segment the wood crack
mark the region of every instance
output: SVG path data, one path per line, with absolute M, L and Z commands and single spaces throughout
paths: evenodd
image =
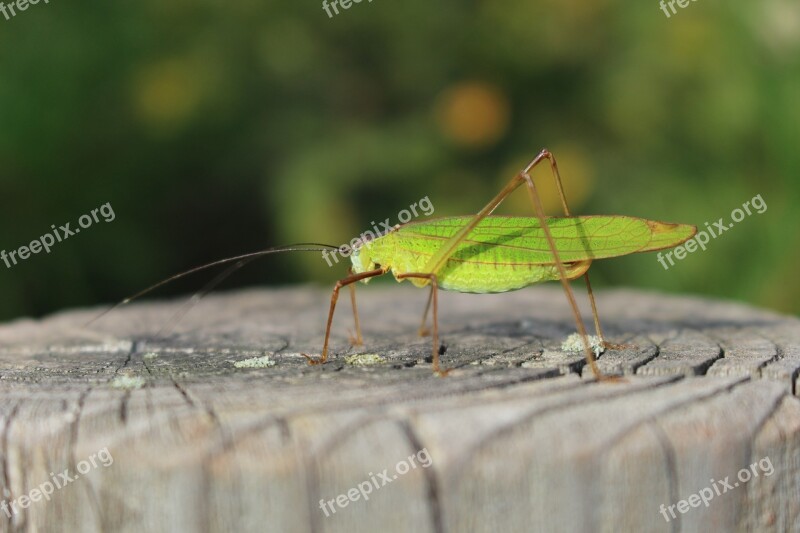
M 76 470 L 78 461 L 76 451 L 79 434 L 79 426 L 82 417 L 86 399 L 94 388 L 90 385 L 86 390 L 81 393 L 77 401 L 76 408 L 73 420 L 70 426 L 70 433 L 68 453 L 70 460 L 70 466 L 73 471 Z M 92 511 L 95 518 L 97 529 L 102 531 L 104 521 L 103 513 L 96 490 L 88 477 L 84 477 L 84 482 L 82 484 L 85 488 Z
M 430 466 L 422 469 L 423 474 L 426 480 L 427 492 L 425 500 L 428 504 L 432 528 L 434 533 L 444 533 L 444 528 L 442 512 L 441 508 L 442 504 L 439 497 L 439 489 L 435 467 L 432 463 Z M 397 422 L 407 437 L 412 450 L 420 451 L 426 448 L 408 420 L 402 420 Z
M 19 402 L 15 402 L 10 412 L 4 422 L 2 430 L 3 475 L 4 490 L 2 496 L 5 501 L 13 501 L 15 498 L 11 482 L 11 477 L 10 470 L 11 464 L 9 460 L 10 446 L 9 441 L 10 437 L 9 435 L 11 426 L 19 411 L 20 406 Z M 10 530 L 14 529 L 13 515 L 4 517 L 4 521 L 6 521 Z

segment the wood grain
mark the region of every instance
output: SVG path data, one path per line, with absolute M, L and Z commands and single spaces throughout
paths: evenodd
M 563 353 L 559 345 L 575 328 L 558 287 L 542 287 L 500 295 L 441 294 L 442 364 L 457 369 L 445 379 L 432 376 L 429 340 L 415 336 L 427 292 L 404 287 L 375 285 L 358 291 L 366 346 L 350 347 L 347 340 L 352 318 L 344 300 L 334 325 L 332 362 L 310 368 L 301 354 L 320 351 L 329 292 L 312 287 L 244 291 L 207 297 L 174 327 L 169 320 L 184 301 L 133 304 L 86 326 L 99 309 L 66 311 L 40 320 L 19 320 L 0 327 L 0 484 L 6 505 L 15 502 L 17 513 L 0 511 L 0 531 L 268 531 L 285 532 L 430 531 L 800 531 L 800 402 L 796 396 L 800 363 L 800 320 L 730 302 L 620 290 L 601 292 L 597 300 L 609 339 L 634 345 L 599 358 L 601 370 L 626 377 L 622 383 L 596 383 L 578 354 Z M 731 485 L 752 464 L 759 475 L 686 511 L 667 521 L 660 510 L 727 479 Z M 65 469 L 79 477 L 23 509 L 20 500 Z M 387 362 L 363 367 L 345 363 L 345 357 L 354 353 L 379 354 Z M 114 463 L 78 472 L 82 462 L 106 448 Z M 236 368 L 235 362 L 267 355 L 276 364 L 265 368 Z M 348 500 L 346 493 L 372 483 L 369 499 Z M 386 471 L 390 480 L 382 486 L 378 474 Z M 334 501 L 323 513 L 319 500 Z M 334 503 L 344 493 L 345 508 Z M 758 464 L 773 466 L 770 476 Z

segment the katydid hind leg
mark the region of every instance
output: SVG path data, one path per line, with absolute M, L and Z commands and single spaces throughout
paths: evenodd
M 548 160 L 555 177 L 557 186 L 565 214 L 569 215 L 569 211 L 564 194 L 555 158 L 547 149 L 543 149 L 534 159 L 529 162 L 521 173 L 515 175 L 503 189 L 488 203 L 463 227 L 454 235 L 447 240 L 432 256 L 426 265 L 424 271 L 437 274 L 453 254 L 458 246 L 477 225 L 488 216 L 513 192 L 526 181 L 525 176 L 534 168 L 544 160 Z
M 582 339 L 587 362 L 591 368 L 593 373 L 598 380 L 602 380 L 606 378 L 602 373 L 597 365 L 595 357 L 590 345 L 587 332 L 579 311 L 578 305 L 568 279 L 565 268 L 560 258 L 547 222 L 541 202 L 534 183 L 530 176 L 527 172 L 523 174 L 534 210 L 547 240 L 555 263 L 559 273 L 559 277 L 567 299 L 572 311 L 578 331 Z
M 620 344 L 614 344 L 606 341 L 599 319 L 599 314 L 591 285 L 588 271 L 583 274 L 592 311 L 594 324 L 597 336 L 601 341 L 602 346 L 607 349 L 623 349 L 633 347 L 632 345 Z M 539 157 L 549 159 L 552 176 L 553 176 L 565 216 L 571 216 L 563 187 L 562 181 L 555 156 L 546 149 L 540 153 Z
M 633 345 L 611 343 L 606 340 L 601 327 L 596 303 L 589 278 L 588 271 L 583 274 L 592 311 L 594 324 L 597 336 L 601 341 L 602 346 L 607 349 L 624 349 L 634 347 Z M 552 153 L 545 149 L 536 158 L 540 160 L 546 159 L 549 161 L 552 175 L 554 180 L 562 207 L 565 216 L 571 216 L 563 186 L 556 158 Z M 535 159 L 526 169 L 528 172 L 536 160 Z
M 590 281 L 588 271 L 583 276 L 586 284 L 587 292 L 591 307 L 596 334 L 600 341 L 604 349 L 620 350 L 636 348 L 636 345 L 630 344 L 617 344 L 608 342 L 605 338 L 600 322 L 595 299 Z
M 544 160 L 548 160 L 554 175 L 562 204 L 565 214 L 569 213 L 555 158 L 547 149 L 543 149 L 525 168 L 522 172 L 514 176 L 507 185 L 462 228 L 439 248 L 433 255 L 426 266 L 425 270 L 434 274 L 438 273 L 455 251 L 457 247 L 478 224 L 495 210 L 506 197 L 524 183 L 528 185 L 529 194 L 553 255 L 565 293 L 576 320 L 576 324 L 583 341 L 587 362 L 598 379 L 604 378 L 597 365 L 589 343 L 585 327 L 582 320 L 562 262 L 561 262 L 546 220 L 541 203 L 529 172 Z

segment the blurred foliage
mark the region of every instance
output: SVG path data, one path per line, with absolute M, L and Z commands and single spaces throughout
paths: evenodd
M 146 0 L 133 4 L 90 0 L 79 5 L 55 1 L 35 5 L 0 26 L 0 249 L 12 250 L 108 201 L 114 206 L 116 221 L 97 225 L 9 269 L 0 263 L 0 318 L 42 314 L 66 307 L 115 301 L 173 273 L 216 258 L 294 241 L 345 243 L 378 220 L 396 220 L 398 211 L 429 195 L 438 215 L 473 214 L 544 145 L 557 154 L 573 212 L 630 215 L 702 225 L 725 216 L 758 193 L 768 204 L 767 213 L 752 216 L 666 272 L 651 253 L 600 262 L 593 267 L 596 286 L 630 286 L 727 297 L 794 313 L 800 312 L 800 283 L 794 273 L 800 254 L 800 193 L 800 5 L 794 0 L 764 0 L 749 3 L 697 2 L 668 19 L 655 2 L 552 0 L 376 1 L 358 4 L 330 19 L 317 1 L 269 1 Z M 263 259 L 234 276 L 224 287 L 308 281 L 327 283 L 343 275 L 346 267 L 329 268 L 317 253 Z M 161 296 L 199 289 L 211 273 L 163 289 Z M 502 208 L 503 213 L 530 214 L 527 196 L 521 191 Z M 547 208 L 557 213 L 556 198 L 551 188 L 545 190 Z M 546 168 L 536 173 L 544 188 L 551 186 Z

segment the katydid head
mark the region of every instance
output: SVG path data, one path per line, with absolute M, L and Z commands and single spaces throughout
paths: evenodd
M 368 239 L 362 236 L 357 242 L 353 248 L 350 257 L 352 264 L 352 270 L 354 274 L 358 274 L 376 269 L 377 268 L 375 260 L 373 258 L 371 243 L 372 239 Z
M 366 235 L 362 234 L 353 247 L 352 252 L 350 256 L 352 264 L 352 270 L 354 274 L 358 274 L 375 270 L 379 268 L 385 268 L 389 267 L 389 261 L 393 254 L 385 248 L 392 243 L 387 237 L 392 232 L 388 232 L 377 236 Z

